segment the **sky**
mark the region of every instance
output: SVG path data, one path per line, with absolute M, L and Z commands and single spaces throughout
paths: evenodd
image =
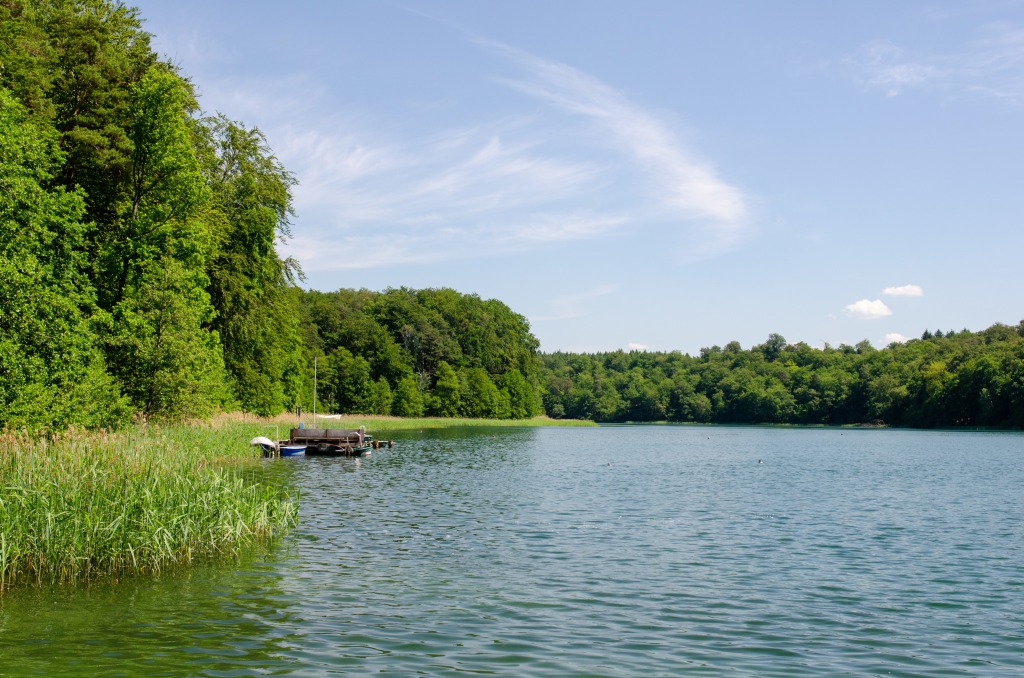
M 202 108 L 259 128 L 296 181 L 291 239 L 278 250 L 299 260 L 307 276 L 303 286 L 320 290 L 448 287 L 501 301 L 528 319 L 543 351 L 677 350 L 696 355 L 702 348 L 737 341 L 746 349 L 774 334 L 817 347 L 869 340 L 877 348 L 936 330 L 983 329 L 995 323 L 1018 324 L 1024 312 L 1024 2 L 755 1 L 431 0 L 402 2 L 217 0 L 144 0 L 135 3 L 156 48 L 196 84 Z

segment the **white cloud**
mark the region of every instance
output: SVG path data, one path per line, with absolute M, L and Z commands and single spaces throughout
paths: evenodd
M 885 41 L 875 41 L 863 46 L 858 55 L 847 57 L 845 63 L 856 71 L 856 77 L 866 89 L 882 89 L 887 96 L 892 97 L 899 95 L 905 89 L 916 86 L 920 86 L 935 78 L 937 74 L 935 67 L 926 63 L 915 62 L 902 48 Z
M 555 215 L 561 211 L 552 204 L 596 188 L 597 170 L 592 164 L 547 157 L 533 143 L 505 141 L 501 134 L 512 130 L 500 123 L 468 132 L 462 129 L 443 132 L 423 142 L 369 141 L 367 132 L 343 136 L 321 131 L 343 125 L 320 125 L 318 130 L 287 128 L 283 131 L 284 145 L 281 155 L 294 167 L 300 183 L 296 191 L 297 208 L 331 206 L 347 226 L 383 221 L 393 224 L 454 223 L 486 215 L 491 224 L 522 208 Z
M 901 296 L 918 297 L 923 296 L 923 289 L 917 285 L 910 284 L 896 287 L 888 287 L 883 290 L 883 294 L 890 296 Z
M 887 41 L 873 41 L 863 46 L 857 53 L 848 56 L 842 61 L 851 76 L 867 90 L 880 90 L 892 98 L 912 89 L 925 89 L 943 92 L 948 95 L 981 95 L 998 99 L 1017 106 L 1024 106 L 1024 28 L 1009 22 L 994 22 L 981 27 L 976 33 L 977 37 L 967 43 L 958 51 L 946 53 L 916 53 Z
M 630 351 L 640 351 L 645 352 L 649 350 L 649 345 L 640 343 L 628 342 L 627 346 Z
M 610 231 L 630 221 L 627 215 L 601 215 L 585 213 L 571 214 L 553 215 L 543 215 L 519 225 L 509 231 L 504 239 L 498 238 L 503 242 L 511 243 L 519 241 L 552 242 L 584 239 Z
M 899 333 L 887 333 L 885 336 L 885 341 L 886 345 L 894 343 L 906 343 L 910 339 Z
M 747 200 L 741 190 L 721 179 L 712 167 L 681 146 L 664 123 L 655 116 L 629 100 L 625 95 L 598 79 L 561 62 L 544 59 L 501 43 L 480 40 L 484 46 L 504 56 L 527 71 L 529 79 L 502 81 L 518 90 L 554 105 L 558 109 L 580 116 L 594 123 L 615 146 L 644 168 L 662 207 L 677 220 L 689 223 L 700 222 L 721 248 L 734 245 L 744 231 L 748 214 Z
M 666 124 L 596 78 L 571 67 L 503 45 L 476 41 L 476 45 L 516 66 L 518 80 L 505 83 L 550 105 L 537 108 L 534 101 L 520 98 L 532 109 L 527 115 L 507 108 L 452 122 L 448 127 L 418 129 L 375 111 L 339 107 L 330 88 L 298 73 L 262 82 L 219 82 L 213 105 L 262 128 L 281 162 L 296 176 L 294 240 L 286 245 L 286 253 L 299 259 L 307 273 L 344 269 L 365 269 L 405 263 L 436 263 L 548 248 L 561 243 L 611 237 L 628 231 L 675 227 L 681 239 L 665 249 L 666 254 L 685 242 L 692 257 L 712 256 L 736 245 L 747 231 L 748 202 L 740 189 L 726 182 L 675 140 Z
M 879 299 L 874 300 L 862 299 L 845 307 L 847 314 L 852 317 L 860 319 L 876 319 L 892 315 L 892 311 L 888 308 L 884 302 Z
M 606 284 L 590 290 L 571 295 L 565 295 L 551 300 L 552 314 L 530 317 L 531 322 L 540 321 L 561 320 L 578 318 L 588 315 L 591 302 L 601 298 L 615 294 L 618 290 L 618 286 L 614 284 Z

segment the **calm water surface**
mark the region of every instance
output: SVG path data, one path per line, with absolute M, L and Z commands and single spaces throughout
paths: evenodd
M 405 435 L 396 447 L 363 460 L 290 459 L 268 462 L 271 472 L 302 489 L 302 524 L 266 556 L 164 577 L 65 590 L 17 591 L 0 600 L 0 675 L 422 675 L 639 676 L 1021 676 L 1024 667 L 1024 435 L 1006 434 L 849 430 L 682 427 L 617 427 L 596 429 L 461 430 Z

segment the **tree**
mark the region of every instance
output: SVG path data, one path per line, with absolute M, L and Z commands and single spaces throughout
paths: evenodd
M 459 415 L 462 405 L 462 397 L 460 381 L 456 372 L 447 362 L 442 361 L 437 368 L 437 378 L 431 393 L 431 410 L 434 415 L 445 417 L 454 417 Z
M 325 382 L 325 389 L 340 412 L 367 413 L 371 411 L 373 399 L 373 384 L 370 374 L 369 362 L 361 356 L 355 356 L 345 348 L 338 348 L 328 358 L 328 367 L 334 379 Z
M 203 217 L 210 227 L 213 246 L 208 261 L 209 290 L 216 313 L 209 325 L 220 335 L 232 392 L 242 408 L 264 415 L 275 414 L 299 400 L 301 376 L 308 372 L 299 329 L 300 315 L 297 296 L 288 293 L 288 288 L 302 272 L 293 260 L 279 258 L 274 243 L 290 237 L 291 189 L 295 181 L 274 156 L 260 130 L 249 129 L 222 116 L 204 119 L 197 129 L 203 172 L 212 193 Z
M 373 383 L 369 403 L 369 409 L 366 413 L 380 415 L 390 415 L 393 407 L 393 395 L 388 381 L 382 377 Z
M 128 413 L 127 404 L 107 374 L 85 316 L 95 296 L 82 270 L 82 253 L 84 201 L 80 192 L 47 187 L 62 159 L 55 130 L 32 120 L 28 112 L 4 90 L 0 90 L 0 289 L 4 298 L 0 306 L 0 425 L 61 427 L 73 424 L 111 426 L 123 422 Z
M 193 144 L 193 128 L 189 113 L 196 105 L 189 86 L 178 76 L 163 67 L 155 66 L 136 84 L 130 88 L 129 118 L 126 131 L 132 149 L 127 158 L 127 173 L 112 206 L 115 218 L 103 238 L 99 256 L 100 306 L 111 309 L 124 298 L 125 290 L 148 264 L 165 256 L 172 256 L 191 269 L 203 269 L 212 243 L 207 225 L 196 217 L 209 195 Z
M 763 354 L 766 361 L 775 361 L 786 347 L 787 343 L 784 337 L 776 333 L 770 334 L 766 343 L 759 347 L 755 347 L 755 350 L 760 350 Z
M 499 377 L 497 383 L 500 388 L 508 394 L 509 404 L 509 416 L 513 419 L 522 419 L 535 417 L 539 410 L 537 393 L 530 385 L 518 369 L 512 369 Z
M 392 407 L 393 414 L 403 417 L 421 417 L 424 413 L 424 399 L 417 386 L 416 379 L 409 374 L 400 379 L 395 392 Z
M 465 371 L 460 382 L 461 406 L 461 414 L 473 418 L 508 418 L 508 397 L 507 392 L 503 400 L 501 394 L 484 369 L 477 367 Z
M 110 313 L 98 312 L 93 319 L 112 370 L 135 405 L 144 415 L 166 418 L 203 417 L 225 401 L 223 362 L 217 335 L 204 330 L 203 326 L 212 311 L 201 271 L 192 271 L 173 257 L 164 257 L 141 270 L 130 292 Z

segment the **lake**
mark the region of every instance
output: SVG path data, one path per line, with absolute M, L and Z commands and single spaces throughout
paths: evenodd
M 676 426 L 620 426 L 583 429 L 473 429 L 396 433 L 397 445 L 365 459 L 296 458 L 266 461 L 266 472 L 302 491 L 299 528 L 267 552 L 238 562 L 197 567 L 187 572 L 77 588 L 13 591 L 0 600 L 0 675 L 456 675 L 461 673 L 541 676 L 1020 676 L 1024 670 L 1024 434 L 1006 433 Z

